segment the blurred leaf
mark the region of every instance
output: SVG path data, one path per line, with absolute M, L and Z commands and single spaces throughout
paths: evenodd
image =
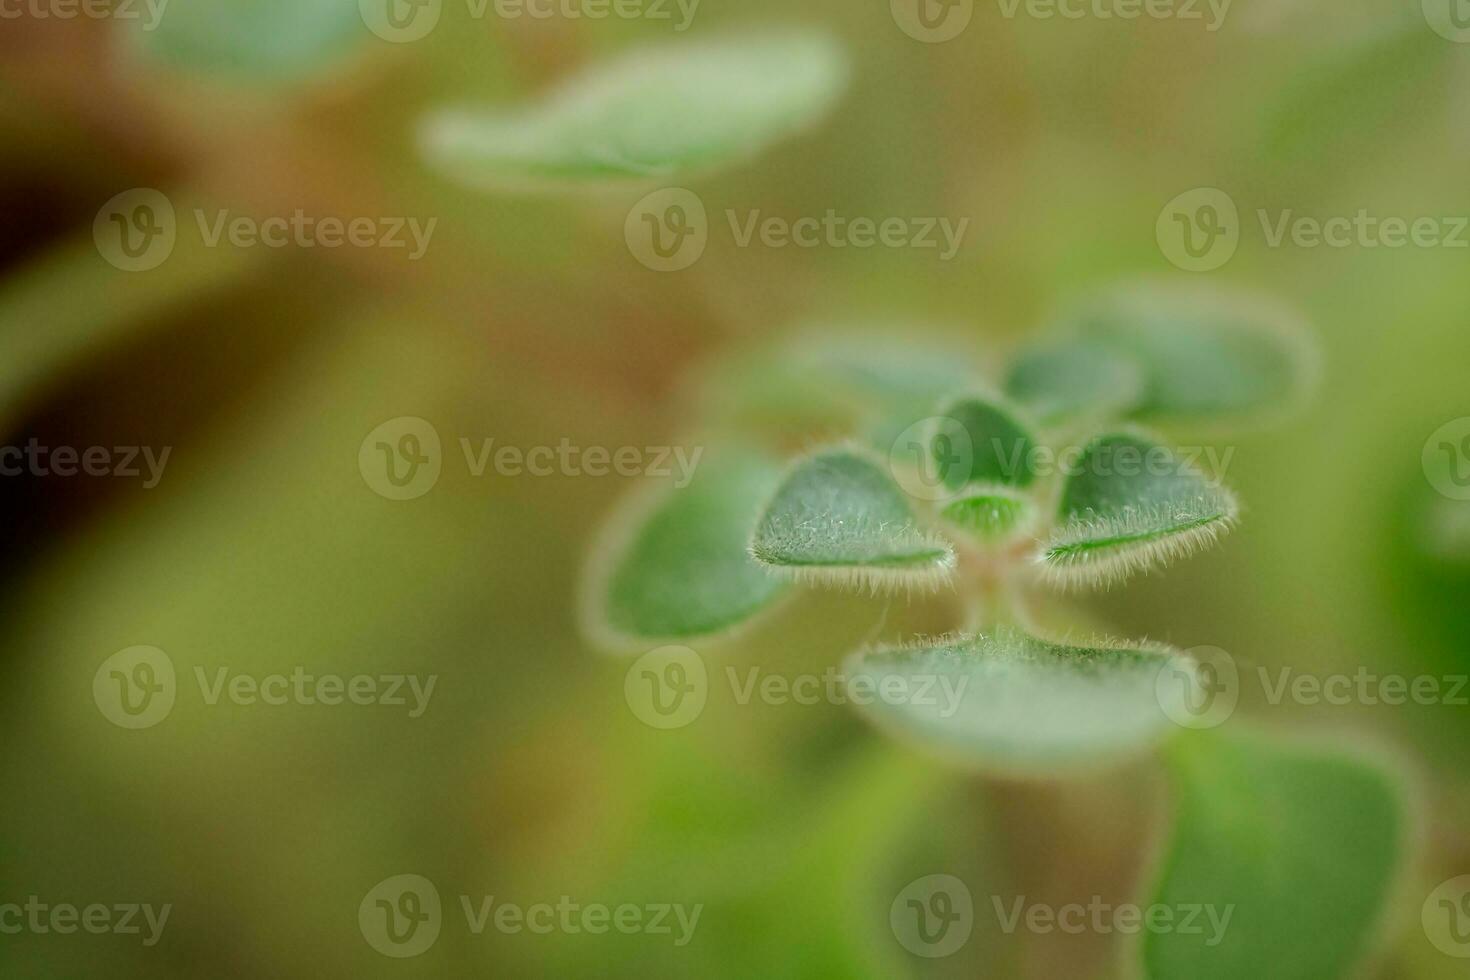
M 1290 316 L 1253 299 L 1210 291 L 1154 286 L 1115 293 L 1095 303 L 1071 319 L 1066 330 L 1073 337 L 1105 346 L 1133 359 L 1145 373 L 1145 391 L 1133 416 L 1160 422 L 1206 423 L 1254 420 L 1281 411 L 1303 397 L 1315 379 L 1315 353 L 1306 330 Z
M 751 542 L 751 553 L 769 568 L 820 583 L 872 587 L 937 583 L 953 569 L 956 557 L 949 545 L 918 526 L 903 492 L 883 467 L 855 449 L 834 449 L 819 452 L 800 461 L 788 474 L 761 518 Z
M 1017 775 L 1050 775 L 1122 760 L 1143 751 L 1174 728 L 1159 699 L 1157 678 L 1165 666 L 1191 663 L 1173 650 L 1155 645 L 1076 647 L 1049 642 L 1007 628 L 974 636 L 961 635 L 854 654 L 845 665 L 850 699 L 860 705 L 857 684 L 866 687 L 868 703 L 859 709 L 878 726 L 948 760 L 986 771 Z
M 123 272 L 104 262 L 91 240 L 70 243 L 11 275 L 0 288 L 0 425 L 8 424 L 36 390 L 63 372 L 104 353 L 112 345 L 125 341 L 133 331 L 148 330 L 201 296 L 242 284 L 266 268 L 272 256 L 262 249 L 209 248 L 184 235 L 162 265 L 143 273 Z
M 431 163 L 467 185 L 492 189 L 546 189 L 595 183 L 680 178 L 744 160 L 815 122 L 830 108 L 846 85 L 847 61 L 835 41 L 825 35 L 793 33 L 635 49 L 566 81 L 536 105 L 519 111 L 441 110 L 428 117 L 421 128 L 421 149 Z
M 1377 939 L 1386 900 L 1404 856 L 1408 818 L 1405 794 L 1384 768 L 1339 747 L 1308 747 L 1253 734 L 1247 737 L 1210 732 L 1179 739 L 1168 751 L 1174 782 L 1176 820 L 1160 876 L 1148 901 L 1175 910 L 1198 905 L 1214 906 L 1219 917 L 1231 916 L 1221 929 L 1148 931 L 1142 942 L 1142 958 L 1150 980 L 1232 980 L 1254 976 L 1283 980 L 1325 980 L 1348 976 Z
M 1099 436 L 1089 443 L 1070 470 L 1060 503 L 1060 524 L 1045 543 L 1041 558 L 1049 575 L 1063 582 L 1111 583 L 1164 564 L 1213 542 L 1233 525 L 1239 509 L 1233 494 L 1222 485 L 1215 484 L 1168 448 L 1143 436 L 1120 433 Z
M 1132 358 L 1103 344 L 1079 340 L 1069 343 L 1053 343 L 1025 348 L 1012 361 L 1006 381 L 1006 391 L 1044 421 L 1055 422 L 1079 416 L 1101 419 L 1124 413 L 1135 407 L 1143 395 L 1144 377 L 1139 366 Z
M 613 518 L 593 548 L 584 595 L 584 628 L 592 637 L 613 648 L 720 634 L 740 624 L 771 603 L 786 587 L 752 560 L 748 552 L 750 533 L 762 502 L 769 497 L 780 477 L 779 464 L 765 456 L 740 450 L 701 462 L 688 486 L 660 488 L 655 494 L 631 498 Z
M 172 68 L 269 82 L 292 81 L 321 71 L 340 61 L 369 36 L 357 0 L 190 0 L 171 4 L 155 24 L 147 16 L 134 21 L 133 39 L 145 55 Z
M 1036 441 L 1026 426 L 1020 422 L 1012 411 L 996 402 L 978 397 L 967 397 L 947 405 L 940 413 L 941 423 L 931 442 L 931 452 L 946 487 L 956 491 L 972 486 L 1012 486 L 1020 488 L 1030 485 L 1035 477 L 1033 466 Z

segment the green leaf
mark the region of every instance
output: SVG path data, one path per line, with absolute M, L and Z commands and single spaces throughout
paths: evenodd
M 751 544 L 751 555 L 773 570 L 823 583 L 848 584 L 873 588 L 920 584 L 933 585 L 946 578 L 955 565 L 955 554 L 949 545 L 918 526 L 904 493 L 881 465 L 855 449 L 835 449 L 818 452 L 798 462 L 788 474 L 758 522 Z
M 1072 337 L 1107 347 L 1134 360 L 1145 374 L 1144 393 L 1132 416 L 1159 422 L 1201 423 L 1219 419 L 1249 421 L 1280 412 L 1302 398 L 1313 385 L 1316 372 L 1315 353 L 1307 330 L 1291 315 L 1251 297 L 1226 295 L 1209 289 L 1156 287 L 1131 289 L 1108 296 L 1077 316 L 1071 324 Z
M 1127 759 L 1175 729 L 1157 692 L 1177 689 L 1157 682 L 1164 667 L 1193 669 L 1192 660 L 1168 648 L 1146 644 L 1076 647 L 1050 642 L 1007 628 L 979 635 L 945 637 L 913 645 L 858 652 L 845 665 L 849 697 L 873 723 L 946 759 L 988 771 L 1019 775 L 1045 775 Z
M 931 441 L 931 452 L 937 471 L 948 490 L 957 491 L 974 486 L 988 487 L 1005 486 L 1023 488 L 1033 483 L 1036 442 L 1026 426 L 1008 409 L 992 401 L 976 397 L 967 397 L 949 405 L 939 414 L 940 423 Z
M 772 602 L 785 588 L 751 559 L 746 548 L 761 502 L 769 496 L 780 478 L 780 464 L 760 454 L 734 452 L 702 462 L 688 486 L 661 488 L 652 495 L 635 496 L 616 514 L 596 545 L 589 564 L 583 604 L 583 623 L 587 632 L 608 647 L 619 648 L 690 639 L 721 633 L 739 625 Z
M 577 184 L 661 180 L 697 174 L 750 158 L 771 145 L 806 128 L 826 113 L 844 89 L 848 73 L 845 56 L 834 40 L 819 34 L 792 33 L 638 49 L 575 76 L 547 95 L 539 104 L 516 111 L 444 110 L 429 116 L 421 131 L 421 149 L 431 162 L 467 185 L 495 189 L 534 189 Z
M 274 82 L 295 80 L 313 74 L 348 55 L 369 35 L 357 0 L 192 0 L 171 5 L 155 24 L 148 16 L 132 22 L 139 26 L 133 33 L 139 49 L 147 56 L 175 69 Z
M 1048 423 L 1079 417 L 1101 419 L 1124 414 L 1139 404 L 1144 392 L 1144 375 L 1137 361 L 1125 354 L 1099 342 L 1077 340 L 1070 342 L 1052 342 L 1022 350 L 1011 364 L 1006 383 L 1006 392 Z
M 1049 575 L 1061 583 L 1110 583 L 1159 566 L 1209 544 L 1232 527 L 1238 515 L 1238 505 L 1230 490 L 1211 480 L 1169 448 L 1146 437 L 1129 433 L 1101 435 L 1086 445 L 1069 470 L 1060 505 L 1058 525 L 1044 544 L 1040 559 Z
M 1028 496 L 1005 487 L 998 486 L 964 491 L 941 506 L 941 515 L 950 523 L 984 542 L 1003 540 L 1030 523 L 1035 513 L 1034 504 Z
M 1150 902 L 1177 910 L 1186 906 L 1213 905 L 1224 927 L 1193 934 L 1181 929 L 1147 931 L 1140 947 L 1147 976 L 1153 980 L 1234 980 L 1250 976 L 1284 980 L 1326 980 L 1348 976 L 1374 943 L 1388 894 L 1405 855 L 1407 798 L 1384 767 L 1337 747 L 1309 747 L 1254 734 L 1225 736 L 1214 730 L 1179 739 L 1168 752 L 1174 785 L 1176 821 Z

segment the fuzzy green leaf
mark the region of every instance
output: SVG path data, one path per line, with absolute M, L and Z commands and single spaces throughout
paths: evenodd
M 1144 375 L 1138 363 L 1126 354 L 1100 343 L 1077 340 L 1072 342 L 1054 342 L 1022 350 L 1012 362 L 1006 381 L 1006 390 L 1010 396 L 1028 407 L 1041 419 L 1051 423 L 1077 417 L 1100 419 L 1124 414 L 1137 406 L 1144 394 Z
M 794 466 L 762 515 L 751 541 L 751 555 L 774 571 L 825 583 L 866 585 L 876 590 L 881 586 L 933 584 L 947 576 L 956 562 L 952 547 L 918 526 L 905 495 L 889 473 L 878 463 L 854 449 L 833 449 L 812 454 Z
M 584 628 L 609 647 L 630 647 L 662 641 L 686 640 L 721 633 L 739 625 L 775 600 L 785 585 L 767 574 L 747 553 L 749 534 L 762 501 L 768 497 L 781 477 L 779 463 L 760 455 L 734 452 L 702 462 L 688 486 L 663 488 L 654 496 L 632 499 L 610 523 L 595 548 L 589 567 L 583 607 Z
M 1227 296 L 1213 291 L 1157 287 L 1116 293 L 1083 312 L 1072 325 L 1073 337 L 1112 349 L 1134 360 L 1145 374 L 1144 391 L 1133 417 L 1160 422 L 1200 423 L 1220 419 L 1250 420 L 1278 412 L 1303 396 L 1315 378 L 1315 357 L 1308 333 L 1291 315 L 1249 297 Z
M 1110 583 L 1150 569 L 1209 544 L 1234 525 L 1239 507 L 1231 491 L 1209 478 L 1166 446 L 1132 433 L 1115 433 L 1094 438 L 1071 465 L 1060 502 L 1059 523 L 1043 546 L 1040 558 L 1048 574 L 1061 583 Z
M 357 0 L 192 0 L 171 5 L 155 24 L 147 16 L 133 22 L 136 45 L 147 56 L 173 69 L 269 82 L 290 81 L 314 74 L 349 55 L 368 35 Z
M 1403 791 L 1381 766 L 1336 747 L 1308 747 L 1261 736 L 1208 732 L 1179 739 L 1169 750 L 1176 808 L 1175 826 L 1150 903 L 1177 910 L 1194 906 L 1214 906 L 1217 925 L 1194 933 L 1180 929 L 1146 931 L 1141 946 L 1146 975 L 1152 980 L 1236 980 L 1243 977 L 1268 977 L 1272 980 L 1326 980 L 1348 976 L 1374 943 L 1387 896 L 1404 859 L 1407 806 Z
M 984 770 L 1019 775 L 1044 775 L 1131 757 L 1175 729 L 1160 699 L 1183 687 L 1157 683 L 1163 668 L 1193 667 L 1189 658 L 1167 648 L 1149 645 L 1075 647 L 1044 641 L 1009 628 L 986 634 L 940 638 L 915 645 L 861 652 L 848 659 L 846 673 L 850 699 L 874 723 L 944 758 Z
M 634 50 L 566 81 L 536 105 L 516 111 L 444 110 L 429 116 L 421 131 L 421 149 L 431 162 L 465 184 L 492 189 L 543 189 L 561 186 L 666 180 L 704 172 L 754 156 L 767 147 L 811 125 L 829 109 L 844 89 L 848 71 L 842 50 L 824 35 L 792 33 Z

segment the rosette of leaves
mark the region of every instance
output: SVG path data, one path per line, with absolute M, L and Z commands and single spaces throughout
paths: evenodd
M 712 436 L 707 460 L 687 487 L 645 490 L 619 512 L 596 547 L 585 586 L 583 617 L 590 632 L 607 645 L 636 652 L 659 644 L 712 642 L 753 621 L 798 586 L 884 590 L 949 587 L 965 596 L 1010 595 L 1012 581 L 1077 588 L 1109 586 L 1210 545 L 1233 527 L 1241 510 L 1233 492 L 1159 433 L 1193 425 L 1215 431 L 1268 419 L 1299 399 L 1314 379 L 1307 337 L 1290 319 L 1255 301 L 1155 287 L 1101 296 L 1013 355 L 998 379 L 974 370 L 964 346 L 878 338 L 806 337 L 776 350 L 751 353 L 706 375 L 693 400 Z M 857 651 L 843 665 L 851 703 L 881 731 L 969 770 L 1007 778 L 1059 778 L 1159 752 L 1171 778 L 1173 818 L 1144 904 L 1181 908 L 1209 904 L 1226 920 L 1222 933 L 1149 931 L 1129 949 L 1141 973 L 1158 980 L 1267 976 L 1306 980 L 1343 976 L 1370 951 L 1405 852 L 1406 794 L 1382 763 L 1360 752 L 1231 729 L 1206 732 L 1221 720 L 1209 710 L 1225 692 L 1217 666 L 1160 643 L 1045 637 L 1019 613 L 1004 613 L 978 630 Z M 814 447 L 779 457 L 806 438 Z

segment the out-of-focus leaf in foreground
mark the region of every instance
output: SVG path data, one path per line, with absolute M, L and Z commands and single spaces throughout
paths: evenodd
M 708 171 L 749 158 L 817 121 L 842 93 L 847 77 L 846 59 L 836 41 L 821 34 L 791 33 L 729 37 L 722 40 L 636 49 L 567 80 L 534 105 L 515 110 L 442 109 L 427 117 L 420 131 L 420 146 L 430 163 L 467 185 L 498 190 L 551 190 L 584 185 L 665 180 Z

